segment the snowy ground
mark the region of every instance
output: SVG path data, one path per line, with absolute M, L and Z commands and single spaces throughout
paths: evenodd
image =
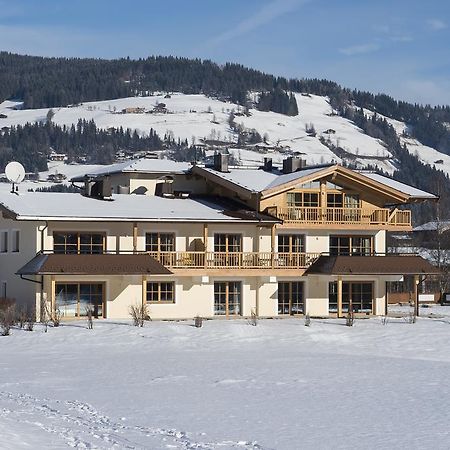
M 450 307 L 422 309 L 432 318 L 421 317 L 415 325 L 394 317 L 384 326 L 378 318 L 357 321 L 353 328 L 346 327 L 342 320 L 313 320 L 311 327 L 304 327 L 302 319 L 266 320 L 253 327 L 245 320 L 205 322 L 203 328 L 194 328 L 190 322 L 151 322 L 143 329 L 109 321 L 96 322 L 94 331 L 87 330 L 84 322 L 72 322 L 44 333 L 40 325 L 32 332 L 14 329 L 10 337 L 0 337 L 0 449 L 63 449 L 68 447 L 110 449 L 370 449 L 379 448 L 448 449 L 450 440 L 450 389 L 448 381 L 450 370 Z

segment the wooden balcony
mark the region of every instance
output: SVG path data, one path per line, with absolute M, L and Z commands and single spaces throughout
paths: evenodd
M 150 252 L 149 254 L 166 267 L 174 269 L 305 269 L 311 265 L 320 255 L 319 253 L 282 253 L 260 252 L 178 252 Z
M 406 229 L 411 228 L 411 211 L 385 208 L 373 209 L 349 208 L 331 208 L 309 207 L 298 207 L 280 208 L 275 207 L 268 208 L 267 212 L 283 220 L 284 224 L 300 224 L 318 226 L 339 226 L 343 225 L 360 226 L 366 226 Z

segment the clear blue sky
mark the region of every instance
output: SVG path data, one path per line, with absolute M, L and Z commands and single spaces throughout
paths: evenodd
M 114 57 L 128 56 L 136 58 L 155 54 L 205 58 L 221 63 L 229 61 L 236 62 L 274 74 L 290 77 L 314 77 L 331 79 L 347 87 L 387 93 L 397 98 L 415 102 L 437 104 L 450 104 L 450 0 L 229 0 L 225 1 L 207 0 L 0 0 L 0 49 L 14 52 L 45 56 Z

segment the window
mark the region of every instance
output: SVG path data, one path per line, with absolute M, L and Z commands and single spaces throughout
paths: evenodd
M 214 315 L 241 315 L 241 282 L 233 281 L 227 282 L 214 282 Z
M 287 207 L 319 207 L 319 194 L 312 192 L 288 192 L 287 195 Z
M 304 252 L 304 235 L 300 234 L 282 234 L 278 236 L 278 253 L 299 253 Z
M 370 236 L 330 236 L 329 251 L 332 256 L 344 255 L 363 256 L 368 256 L 372 254 L 373 242 L 373 238 Z
M 13 230 L 12 233 L 12 252 L 19 252 L 20 248 L 20 234 L 19 230 Z
M 327 207 L 332 208 L 342 208 L 343 206 L 343 194 L 341 193 L 328 193 L 327 196 Z
M 53 247 L 55 253 L 62 254 L 101 254 L 105 252 L 105 235 L 100 233 L 92 234 L 94 233 L 81 233 L 59 232 L 55 232 L 53 235 L 54 242 Z
M 359 208 L 360 206 L 360 199 L 358 194 L 345 194 L 344 201 L 345 205 L 345 208 L 350 208 L 348 209 L 355 208 Z
M 146 251 L 151 252 L 171 252 L 175 251 L 175 235 L 172 233 L 163 233 L 153 232 L 151 233 L 146 233 Z
M 92 307 L 94 318 L 104 317 L 103 302 L 103 283 L 98 283 L 94 284 L 88 283 L 56 283 L 55 288 L 55 298 L 56 302 L 55 307 L 60 310 L 64 317 L 83 317 L 87 316 L 87 309 Z
M 239 234 L 214 234 L 214 251 L 217 252 L 228 252 L 226 253 L 241 252 L 242 250 L 242 236 Z
M 353 312 L 357 312 L 368 313 L 372 312 L 373 292 L 373 282 L 342 282 L 342 310 L 345 314 L 349 309 L 351 300 Z M 337 297 L 337 282 L 329 282 L 329 312 L 338 312 Z
M 147 282 L 146 301 L 150 303 L 174 303 L 175 297 L 174 282 Z
M 302 314 L 304 310 L 303 289 L 303 282 L 278 282 L 278 314 L 283 315 L 287 315 Z
M 0 231 L 0 253 L 7 253 L 8 251 L 8 231 Z

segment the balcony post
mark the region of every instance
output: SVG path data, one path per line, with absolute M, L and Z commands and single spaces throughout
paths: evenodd
M 204 267 L 206 270 L 207 266 L 207 258 L 208 240 L 208 224 L 206 223 L 204 223 L 203 228 L 203 234 L 204 252 Z
M 271 268 L 273 269 L 275 266 L 275 224 L 273 224 L 271 228 Z
M 337 287 L 337 302 L 338 316 L 339 318 L 342 317 L 342 277 L 340 276 L 338 276 Z
M 319 216 L 319 223 L 323 223 L 326 218 L 327 197 L 326 192 L 326 180 L 321 178 L 320 182 L 320 186 L 319 205 L 320 209 Z
M 138 231 L 137 224 L 135 221 L 133 224 L 133 253 L 136 254 L 137 252 L 137 239 Z

